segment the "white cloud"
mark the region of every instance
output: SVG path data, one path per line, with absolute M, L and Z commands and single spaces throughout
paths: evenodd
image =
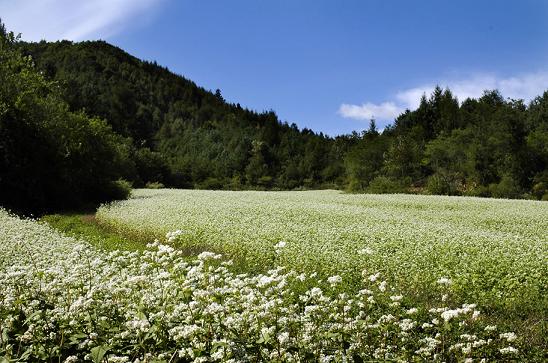
M 22 39 L 31 41 L 69 39 L 74 41 L 100 38 L 105 39 L 115 34 L 130 25 L 140 24 L 150 16 L 150 11 L 164 0 L 35 0 L 0 0 L 0 16 L 8 29 L 17 33 L 22 33 Z
M 489 74 L 479 74 L 465 79 L 444 81 L 437 83 L 443 88 L 449 88 L 461 102 L 468 98 L 480 98 L 485 90 L 498 89 L 504 97 L 528 101 L 541 94 L 548 89 L 548 71 L 542 71 L 504 78 Z M 365 120 L 374 117 L 382 121 L 391 121 L 406 109 L 415 110 L 419 105 L 421 96 L 425 94 L 429 96 L 437 85 L 433 83 L 399 91 L 393 96 L 394 100 L 376 104 L 369 102 L 360 105 L 342 104 L 339 109 L 339 114 L 346 118 L 350 118 L 358 120 Z
M 346 118 L 351 118 L 361 120 L 369 120 L 373 118 L 378 119 L 391 119 L 397 117 L 403 110 L 392 102 L 385 102 L 377 105 L 369 102 L 361 105 L 342 104 L 339 110 L 339 114 Z

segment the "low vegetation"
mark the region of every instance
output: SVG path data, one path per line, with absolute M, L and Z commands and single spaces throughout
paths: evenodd
M 548 228 L 548 206 L 543 202 L 454 197 L 399 195 L 356 195 L 330 191 L 286 192 L 243 192 L 172 190 L 136 190 L 132 199 L 104 206 L 97 211 L 98 220 L 123 234 L 162 239 L 187 252 L 196 254 L 205 250 L 221 253 L 233 259 L 241 270 L 260 272 L 279 264 L 311 273 L 315 272 L 324 279 L 332 275 L 342 275 L 346 291 L 359 291 L 361 270 L 380 271 L 394 286 L 418 303 L 427 304 L 439 294 L 436 284 L 441 275 L 452 280 L 453 301 L 460 304 L 473 301 L 486 309 L 488 316 L 499 324 L 519 330 L 533 346 L 542 346 L 546 330 L 548 271 L 548 246 L 546 232 Z M 163 238 L 168 232 L 172 232 L 170 240 Z
M 144 240 L 136 240 L 125 237 L 117 233 L 111 231 L 97 223 L 96 219 L 94 214 L 66 213 L 68 214 L 56 214 L 43 216 L 40 221 L 46 223 L 61 233 L 65 235 L 86 241 L 95 247 L 106 251 L 123 250 L 131 251 L 144 249 L 148 241 Z
M 230 271 L 230 262 L 213 253 L 203 251 L 193 262 L 187 262 L 180 250 L 154 242 L 144 252 L 115 251 L 108 253 L 94 248 L 85 242 L 62 236 L 45 225 L 11 216 L 0 209 L 0 355 L 3 361 L 64 361 L 125 362 L 288 361 L 340 361 L 389 360 L 469 361 L 515 359 L 523 356 L 518 335 L 485 323 L 479 308 L 474 304 L 451 306 L 449 300 L 451 279 L 442 277 L 436 282 L 448 290 L 433 306 L 416 306 L 387 283 L 382 274 L 364 270 L 361 291 L 350 295 L 341 288 L 344 279 L 337 275 L 319 281 L 315 274 L 303 274 L 288 268 L 279 267 L 260 275 L 236 274 Z

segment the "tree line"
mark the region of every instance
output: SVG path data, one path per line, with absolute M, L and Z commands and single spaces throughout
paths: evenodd
M 332 137 L 280 121 L 274 111 L 257 112 L 225 101 L 220 90 L 211 92 L 153 62 L 142 61 L 103 41 L 74 43 L 69 41 L 29 43 L 22 42 L 2 27 L 1 31 L 0 100 L 0 204 L 35 210 L 73 206 L 123 197 L 127 190 L 126 181 L 136 187 L 153 186 L 218 189 L 267 189 L 336 188 L 359 192 L 408 192 L 495 197 L 547 199 L 548 171 L 548 91 L 530 102 L 506 99 L 497 91 L 486 91 L 482 97 L 459 102 L 449 89 L 436 88 L 430 96 L 424 95 L 417 110 L 404 112 L 387 128 L 379 133 L 373 120 L 366 131 Z
M 131 143 L 113 131 L 106 120 L 87 114 L 81 110 L 73 111 L 63 97 L 63 93 L 58 83 L 48 79 L 44 74 L 36 69 L 31 58 L 23 55 L 17 47 L 18 38 L 0 23 L 0 206 L 22 213 L 36 213 L 64 208 L 76 208 L 128 196 L 128 187 L 119 181 L 119 171 L 125 167 Z

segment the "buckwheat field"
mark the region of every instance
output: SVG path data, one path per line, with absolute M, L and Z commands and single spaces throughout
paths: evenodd
M 246 264 L 245 268 L 255 270 L 266 266 L 281 265 L 309 272 L 317 272 L 320 276 L 341 275 L 350 283 L 358 279 L 364 269 L 381 272 L 407 291 L 427 298 L 439 277 L 448 277 L 452 282 L 452 289 L 464 298 L 520 310 L 545 298 L 548 281 L 548 204 L 542 202 L 453 197 L 405 195 L 355 195 L 332 191 L 281 192 L 251 192 L 182 190 L 137 190 L 132 199 L 100 208 L 96 216 L 100 221 L 122 232 L 135 235 L 145 240 L 160 239 L 172 232 L 168 238 L 177 248 L 193 252 L 211 250 Z
M 544 339 L 547 308 L 548 204 L 539 202 L 399 195 L 351 195 L 333 191 L 293 192 L 226 192 L 171 190 L 136 190 L 132 199 L 100 207 L 96 217 L 102 225 L 136 239 L 151 241 L 144 251 L 103 251 L 81 240 L 63 236 L 44 224 L 15 217 L 0 209 L 0 361 L 189 362 L 318 362 L 409 361 L 468 362 L 542 360 L 546 350 Z

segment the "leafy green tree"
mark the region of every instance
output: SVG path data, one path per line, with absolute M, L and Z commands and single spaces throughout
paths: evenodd
M 269 177 L 268 172 L 268 167 L 265 156 L 266 148 L 264 142 L 257 140 L 253 140 L 252 143 L 251 157 L 247 166 L 245 172 L 247 183 L 253 186 L 259 185 L 259 181 L 265 181 L 269 179 L 263 179 L 261 178 Z
M 389 147 L 384 156 L 384 161 L 383 170 L 386 175 L 390 177 L 401 181 L 408 184 L 413 180 L 419 180 L 422 176 L 421 164 L 423 157 L 423 146 L 422 142 L 418 141 L 414 138 L 412 133 L 409 134 L 399 135 L 393 138 Z M 414 128 L 414 130 L 420 130 L 420 128 Z
M 431 141 L 426 145 L 423 163 L 429 167 L 433 173 L 428 179 L 427 188 L 430 193 L 435 194 L 447 194 L 452 195 L 465 193 L 467 188 L 473 188 L 477 183 L 477 177 L 475 174 L 473 148 L 475 142 L 474 135 L 471 129 L 456 129 L 449 135 L 443 135 Z
M 371 120 L 368 131 L 364 132 L 355 145 L 349 149 L 345 156 L 345 162 L 346 172 L 348 176 L 348 188 L 353 191 L 361 191 L 365 190 L 371 181 L 380 174 L 384 160 L 384 155 L 387 151 L 388 147 L 387 138 L 379 134 L 376 128 L 375 121 Z
M 89 117 L 82 112 L 71 112 L 68 106 L 61 98 L 58 85 L 48 80 L 36 70 L 30 57 L 22 56 L 15 45 L 18 38 L 0 23 L 0 204 L 18 211 L 39 213 L 45 210 L 76 207 L 89 203 L 96 203 L 118 197 L 124 197 L 124 192 L 115 181 L 122 176 L 118 170 L 131 170 L 132 166 L 119 145 L 124 144 L 125 140 L 112 132 L 110 126 L 102 119 Z

